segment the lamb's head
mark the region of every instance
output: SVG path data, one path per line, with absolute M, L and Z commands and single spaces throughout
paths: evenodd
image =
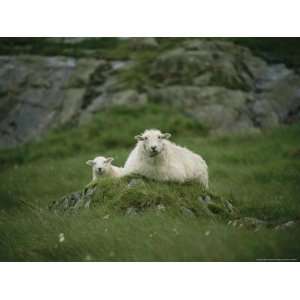
M 85 163 L 88 165 L 92 167 L 94 174 L 96 174 L 96 176 L 106 175 L 110 170 L 111 168 L 111 163 L 113 160 L 114 159 L 110 157 L 106 158 L 101 156 L 99 156 L 91 160 L 89 160 Z
M 165 146 L 166 139 L 169 139 L 172 135 L 168 133 L 163 133 L 159 130 L 153 129 L 149 130 L 145 130 L 143 134 L 135 136 L 135 139 L 142 143 L 144 150 L 150 157 L 154 157 L 160 154 L 164 150 Z

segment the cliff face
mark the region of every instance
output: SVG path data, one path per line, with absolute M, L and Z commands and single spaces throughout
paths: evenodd
M 127 44 L 128 59 L 109 59 L 95 54 L 95 49 L 88 53 L 85 49 L 85 57 L 24 55 L 0 55 L 0 148 L 12 147 L 40 137 L 52 128 L 72 123 L 75 127 L 91 120 L 93 114 L 111 105 L 123 105 L 134 107 L 153 102 L 174 106 L 211 129 L 211 132 L 229 132 L 254 131 L 298 120 L 300 116 L 300 76 L 282 64 L 269 64 L 260 58 L 253 55 L 249 49 L 225 41 L 193 39 L 181 41 L 166 48 L 156 40 L 138 39 L 118 40 L 119 45 Z M 66 39 L 65 43 L 75 43 Z

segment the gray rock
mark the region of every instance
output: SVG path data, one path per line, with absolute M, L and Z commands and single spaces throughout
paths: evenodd
M 151 74 L 155 78 L 157 78 L 166 85 L 188 85 L 195 84 L 201 86 L 220 86 L 232 89 L 236 89 L 248 91 L 252 89 L 255 83 L 254 79 L 263 71 L 266 65 L 262 60 L 252 55 L 250 51 L 245 48 L 238 46 L 228 42 L 219 41 L 193 40 L 185 43 L 180 47 L 161 54 L 153 64 Z
M 298 220 L 298 222 L 296 221 L 288 221 L 288 222 L 278 225 L 275 227 L 275 230 L 284 230 L 286 229 L 295 227 L 295 226 L 300 224 Z
M 0 148 L 9 148 L 38 138 L 55 126 L 66 123 L 73 119 L 75 115 L 79 113 L 86 94 L 89 88 L 89 82 L 92 76 L 105 62 L 91 59 L 77 59 L 62 57 L 20 56 L 16 57 L 0 56 L 0 107 L 1 111 L 0 116 Z
M 127 207 L 126 214 L 126 215 L 130 215 L 133 216 L 138 214 L 137 210 L 135 210 L 137 209 L 133 207 L 129 207 L 128 209 Z
M 204 124 L 214 131 L 219 132 L 225 131 L 240 132 L 251 129 L 255 130 L 255 125 L 249 115 L 247 106 L 252 100 L 252 94 L 238 90 L 230 90 L 223 87 L 211 86 L 207 87 L 181 86 L 172 86 L 158 89 L 153 89 L 149 91 L 149 98 L 153 99 L 157 102 L 166 103 L 181 109 L 197 120 L 201 123 Z
M 184 216 L 191 217 L 195 217 L 195 216 L 194 212 L 190 209 L 185 207 L 181 207 L 181 211 Z
M 75 212 L 83 208 L 89 208 L 92 200 L 92 197 L 96 190 L 96 186 L 91 185 L 91 186 L 85 188 L 84 190 L 71 193 L 65 196 L 58 200 L 52 202 L 48 207 L 51 211 L 60 213 L 67 212 Z
M 270 224 L 266 221 L 261 220 L 256 218 L 250 217 L 246 217 L 242 218 L 235 220 L 232 221 L 231 225 L 235 227 L 244 227 L 248 229 L 260 230 L 260 229 L 268 227 Z
M 143 185 L 144 183 L 145 182 L 141 179 L 131 179 L 129 183 L 128 184 L 128 188 L 133 188 L 139 185 Z

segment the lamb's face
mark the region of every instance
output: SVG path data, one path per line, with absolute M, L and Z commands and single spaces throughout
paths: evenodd
M 150 157 L 154 157 L 161 153 L 164 150 L 165 140 L 170 138 L 171 134 L 167 133 L 162 133 L 158 130 L 147 130 L 141 135 L 139 135 L 135 137 L 138 141 L 142 142 L 145 151 Z
M 97 176 L 105 175 L 111 167 L 111 162 L 114 160 L 111 157 L 107 158 L 100 156 L 99 156 L 95 158 L 96 159 L 86 161 L 86 164 L 92 167 L 96 175 L 97 173 Z

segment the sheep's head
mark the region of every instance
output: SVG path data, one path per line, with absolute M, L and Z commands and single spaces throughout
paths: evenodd
M 91 160 L 89 160 L 85 163 L 90 166 L 91 166 L 93 170 L 97 176 L 105 175 L 110 169 L 111 167 L 111 162 L 114 160 L 111 157 L 107 158 L 100 156 L 99 156 Z
M 172 134 L 166 133 L 161 133 L 161 131 L 154 129 L 150 129 L 152 130 L 146 130 L 143 134 L 135 136 L 135 139 L 142 143 L 145 151 L 150 157 L 154 157 L 161 153 L 164 149 L 165 144 L 165 140 L 170 138 Z

